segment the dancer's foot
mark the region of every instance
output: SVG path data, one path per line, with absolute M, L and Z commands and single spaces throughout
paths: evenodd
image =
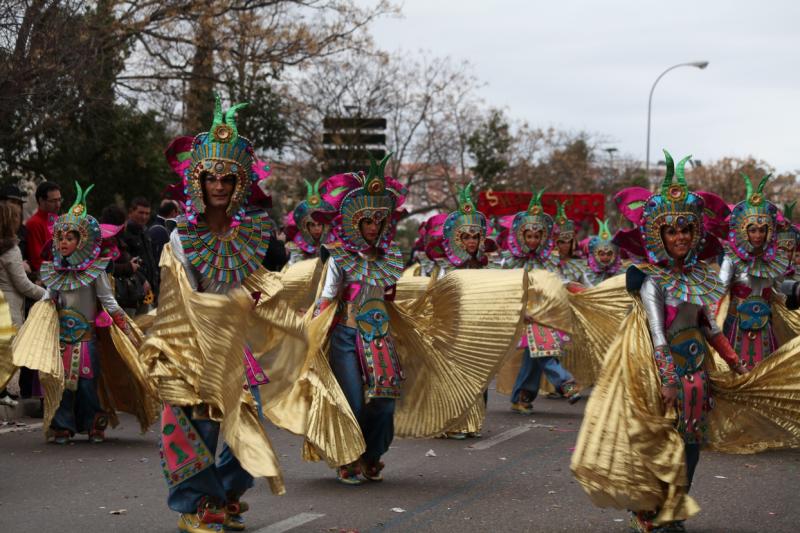
M 579 387 L 573 382 L 569 382 L 563 384 L 561 388 L 561 392 L 567 399 L 570 404 L 574 404 L 582 398 Z
M 197 513 L 185 513 L 180 515 L 178 522 L 178 526 L 179 530 L 189 533 L 200 533 L 219 532 L 223 531 L 223 526 L 226 516 L 225 510 L 204 500 L 198 508 Z
M 464 440 L 467 438 L 468 434 L 466 432 L 460 431 L 456 431 L 458 432 L 446 432 L 444 436 L 448 439 L 457 440 Z
M 244 519 L 241 515 L 249 509 L 249 505 L 245 502 L 234 500 L 227 503 L 225 507 L 225 516 L 224 529 L 231 531 L 243 531 L 246 527 Z
M 383 480 L 381 472 L 385 465 L 379 460 L 368 460 L 362 458 L 361 463 L 361 473 L 368 481 L 379 482 Z
M 0 405 L 12 408 L 16 408 L 19 402 L 6 392 L 0 397 Z
M 361 472 L 357 461 L 349 464 L 338 467 L 337 472 L 337 480 L 342 483 L 348 485 L 359 485 L 363 483 L 363 480 L 359 477 Z
M 511 408 L 512 411 L 520 414 L 527 415 L 531 415 L 533 412 L 532 404 L 520 402 L 515 402 L 517 403 L 512 403 Z
M 53 430 L 53 443 L 59 445 L 67 445 L 70 441 L 71 435 L 70 431 L 66 430 Z

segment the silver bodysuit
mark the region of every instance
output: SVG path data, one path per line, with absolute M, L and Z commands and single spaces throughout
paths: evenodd
M 114 297 L 108 277 L 105 272 L 101 272 L 94 282 L 73 290 L 63 291 L 58 291 L 59 306 L 62 308 L 71 308 L 78 311 L 92 324 L 98 313 L 97 300 L 99 300 L 104 309 L 111 315 L 117 315 L 123 312 Z M 53 292 L 48 292 L 46 298 Z
M 690 328 L 700 328 L 706 339 L 710 339 L 721 332 L 707 307 L 685 302 L 667 294 L 649 275 L 643 283 L 640 290 L 640 294 L 647 316 L 653 347 L 667 346 L 671 337 L 678 332 Z M 667 306 L 678 308 L 677 314 L 668 328 L 666 324 L 667 315 Z M 699 317 L 700 312 L 704 313 L 710 327 L 700 326 Z
M 784 279 L 783 276 L 771 279 L 767 278 L 761 278 L 749 275 L 744 269 L 745 263 L 737 258 L 733 259 L 730 255 L 726 254 L 721 267 L 719 276 L 723 284 L 724 289 L 726 293 L 730 291 L 731 287 L 735 285 L 741 285 L 751 288 L 751 296 L 761 296 L 764 289 L 771 288 L 777 291 L 781 291 L 781 283 Z

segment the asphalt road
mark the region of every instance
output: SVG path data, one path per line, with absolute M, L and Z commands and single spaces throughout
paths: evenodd
M 385 459 L 384 481 L 355 487 L 340 485 L 325 464 L 306 464 L 300 459 L 301 439 L 272 427 L 267 428 L 281 459 L 288 493 L 281 497 L 272 496 L 263 481 L 245 496 L 252 509 L 247 513 L 248 531 L 261 533 L 358 531 L 483 532 L 622 532 L 627 530 L 627 514 L 620 510 L 594 508 L 569 472 L 569 460 L 582 416 L 583 402 L 572 407 L 562 400 L 538 399 L 534 416 L 526 417 L 509 412 L 507 399 L 492 392 L 483 438 L 464 441 L 442 440 L 396 440 Z M 108 432 L 108 443 L 90 446 L 83 437 L 65 448 L 43 443 L 41 429 L 0 430 L 0 532 L 173 532 L 177 517 L 165 505 L 166 486 L 160 470 L 155 430 L 139 436 L 134 419 L 124 416 L 122 426 Z M 690 532 L 800 532 L 800 451 L 780 451 L 751 456 L 702 455 L 692 493 L 702 507 L 701 513 L 686 524 Z M 41 420 L 23 419 L 22 423 L 35 424 Z

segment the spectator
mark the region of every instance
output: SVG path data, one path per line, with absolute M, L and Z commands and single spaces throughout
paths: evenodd
M 128 218 L 120 239 L 125 245 L 129 254 L 139 267 L 135 274 L 143 281 L 141 300 L 136 306 L 126 307 L 126 303 L 120 302 L 130 316 L 146 313 L 157 296 L 158 292 L 158 266 L 153 254 L 153 247 L 146 229 L 150 218 L 151 207 L 149 202 L 144 197 L 137 197 L 132 200 L 128 210 Z
M 156 217 L 153 223 L 147 231 L 153 247 L 153 257 L 157 264 L 160 260 L 161 254 L 164 246 L 169 240 L 169 236 L 176 226 L 175 218 L 180 214 L 179 207 L 175 201 L 167 199 L 161 201 Z
M 0 203 L 7 203 L 18 208 L 21 221 L 24 207 L 24 203 L 26 199 L 26 194 L 21 191 L 16 185 L 10 184 L 0 188 Z M 27 232 L 25 226 L 20 223 L 17 235 L 19 240 L 18 247 L 20 249 L 23 262 L 23 266 L 28 274 L 32 271 L 27 260 Z
M 46 245 L 52 238 L 52 229 L 61 207 L 62 198 L 60 186 L 52 182 L 43 182 L 36 189 L 35 197 L 39 208 L 28 220 L 25 225 L 27 233 L 27 256 L 31 269 L 37 276 L 42 262 L 42 253 Z
M 35 300 L 41 299 L 45 293 L 45 289 L 33 283 L 29 280 L 23 267 L 22 255 L 18 245 L 17 234 L 21 225 L 22 210 L 20 206 L 9 201 L 2 201 L 0 205 L 0 289 L 9 307 L 12 323 L 17 329 L 21 327 L 24 321 L 25 297 Z M 0 404 L 12 407 L 17 406 L 17 401 L 9 395 L 4 387 L 0 392 Z M 4 356 L 11 357 L 10 351 Z
M 119 254 L 110 267 L 109 273 L 113 275 L 115 298 L 122 308 L 137 309 L 143 298 L 145 278 L 138 271 L 140 267 L 138 261 L 134 261 L 120 233 L 112 238 L 117 247 Z M 124 210 L 115 204 L 107 205 L 102 211 L 99 220 L 100 224 L 106 224 L 123 227 L 126 223 L 126 214 Z

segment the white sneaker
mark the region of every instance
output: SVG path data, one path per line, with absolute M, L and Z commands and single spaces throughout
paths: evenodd
M 1 405 L 13 408 L 17 407 L 17 406 L 19 402 L 11 397 L 11 396 L 7 394 L 1 397 L 0 398 L 0 405 Z

